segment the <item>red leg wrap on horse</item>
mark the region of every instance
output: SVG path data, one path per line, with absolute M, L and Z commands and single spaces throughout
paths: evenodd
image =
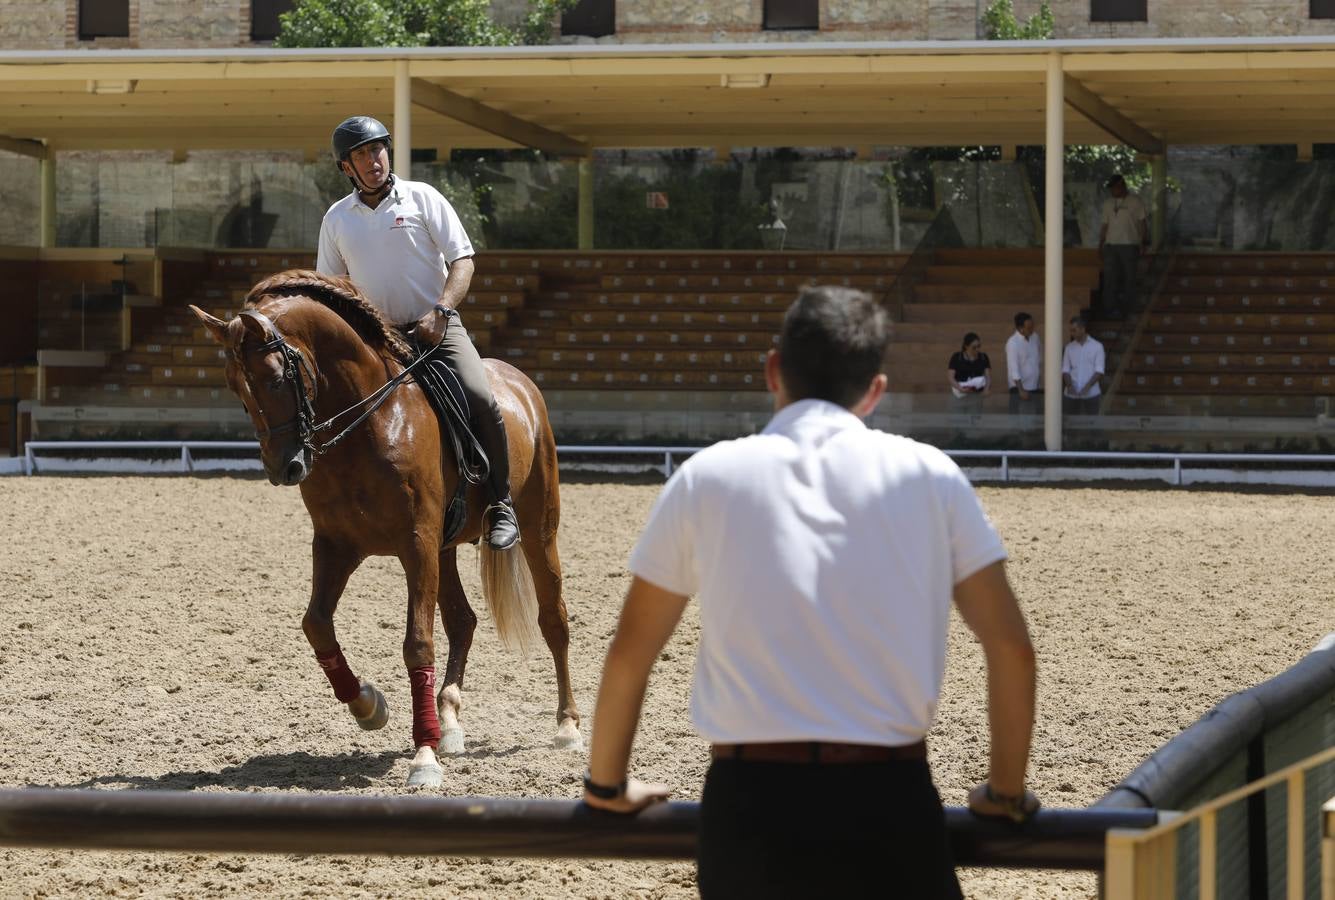
M 340 649 L 336 646 L 335 650 L 328 654 L 316 654 L 316 658 L 334 690 L 335 696 L 340 702 L 347 703 L 358 698 L 360 691 L 360 683 L 349 667 Z
M 426 666 L 409 670 L 412 692 L 413 722 L 413 732 L 414 746 L 419 747 L 424 745 L 435 748 L 439 745 L 441 734 L 435 700 L 435 666 Z

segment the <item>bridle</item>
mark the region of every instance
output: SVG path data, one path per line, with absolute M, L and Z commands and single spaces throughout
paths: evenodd
M 271 338 L 253 349 L 266 353 L 277 351 L 283 355 L 283 380 L 292 387 L 296 409 L 294 417 L 284 424 L 256 432 L 257 440 L 264 441 L 274 435 L 294 430 L 301 445 L 316 459 L 331 450 L 381 406 L 427 356 L 422 356 L 370 394 L 323 422 L 315 422 L 314 404 L 317 381 L 315 371 L 301 350 L 291 345 L 268 317 L 254 309 L 241 311 L 240 316 L 252 318 Z M 366 405 L 371 404 L 357 418 L 335 436 L 320 444 L 314 443 L 318 433 L 331 429 L 336 421 Z M 243 352 L 240 345 L 235 353 L 239 360 Z

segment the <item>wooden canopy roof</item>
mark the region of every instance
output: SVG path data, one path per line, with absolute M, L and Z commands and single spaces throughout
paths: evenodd
M 396 94 L 412 106 L 412 145 L 443 148 L 532 146 L 557 155 L 583 155 L 593 148 L 1014 144 L 1043 144 L 1046 82 L 1054 53 L 1061 60 L 1067 143 L 1126 143 L 1156 153 L 1166 144 L 1335 143 L 1335 37 L 1111 41 L 710 44 L 322 50 L 0 51 L 0 148 L 40 156 L 50 149 L 296 149 L 323 155 L 333 125 L 350 114 L 367 113 L 393 122 Z

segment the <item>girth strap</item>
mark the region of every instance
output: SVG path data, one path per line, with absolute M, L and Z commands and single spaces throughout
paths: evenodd
M 453 451 L 459 475 L 455 492 L 447 508 L 445 518 L 444 543 L 448 544 L 456 538 L 466 522 L 466 493 L 468 485 L 485 483 L 490 471 L 490 463 L 484 448 L 472 430 L 469 403 L 457 375 L 439 353 L 440 343 L 424 351 L 414 341 L 421 363 L 414 375 L 441 422 L 442 430 Z

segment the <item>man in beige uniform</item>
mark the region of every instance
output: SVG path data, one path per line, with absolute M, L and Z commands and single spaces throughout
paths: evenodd
M 1137 303 L 1138 263 L 1142 247 L 1148 243 L 1147 216 L 1145 204 L 1138 196 L 1129 193 L 1122 175 L 1115 175 L 1107 181 L 1110 195 L 1103 203 L 1099 245 L 1103 266 L 1103 282 L 1101 296 L 1102 311 L 1111 318 L 1119 319 L 1129 310 L 1133 310 Z

